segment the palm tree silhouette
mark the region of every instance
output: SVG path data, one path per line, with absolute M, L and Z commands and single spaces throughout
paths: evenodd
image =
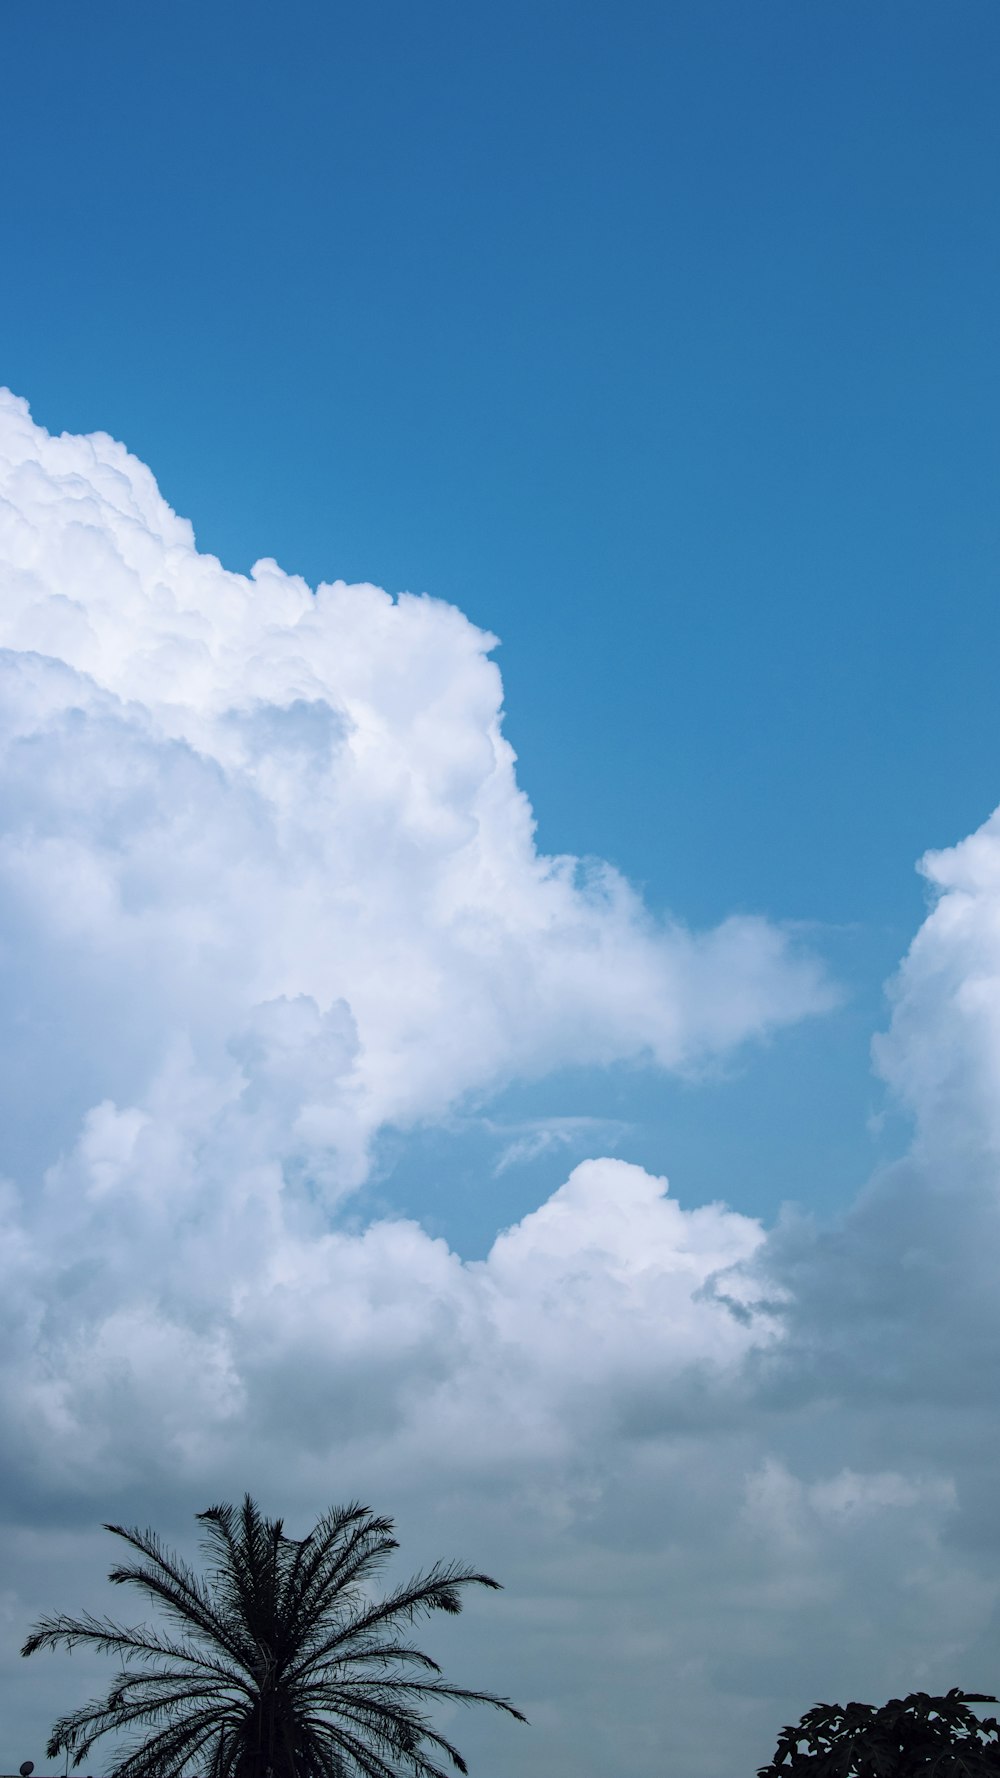
M 51 1759 L 65 1752 L 78 1768 L 100 1736 L 126 1736 L 109 1778 L 176 1778 L 197 1772 L 211 1778 L 442 1778 L 441 1754 L 463 1773 L 468 1769 L 457 1749 L 434 1728 L 426 1709 L 437 1701 L 489 1704 L 522 1722 L 527 1719 L 504 1697 L 449 1685 L 435 1662 L 408 1642 L 405 1628 L 427 1613 L 461 1611 L 463 1590 L 471 1585 L 497 1589 L 497 1581 L 458 1564 L 438 1564 L 374 1601 L 366 1585 L 394 1549 L 393 1522 L 356 1503 L 327 1512 L 303 1541 L 285 1537 L 282 1519 L 267 1520 L 248 1494 L 239 1511 L 224 1503 L 199 1514 L 208 1564 L 202 1577 L 164 1547 L 152 1531 L 106 1525 L 141 1558 L 111 1569 L 111 1582 L 136 1586 L 164 1611 L 169 1630 L 121 1626 L 106 1618 L 57 1616 L 40 1621 L 24 1644 L 24 1656 L 43 1648 L 88 1646 L 117 1656 L 121 1664 L 107 1696 L 58 1719 L 46 1749 Z

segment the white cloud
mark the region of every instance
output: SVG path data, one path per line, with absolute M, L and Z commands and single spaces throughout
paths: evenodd
M 816 964 L 766 921 L 741 916 L 704 935 L 655 921 L 610 866 L 539 855 L 500 721 L 501 685 L 488 637 L 448 605 L 341 583 L 311 589 L 264 561 L 247 580 L 196 551 L 190 527 L 168 509 L 144 467 L 106 436 L 49 438 L 10 395 L 0 404 L 0 649 L 6 650 L 0 880 L 20 952 L 50 959 L 66 1049 L 82 1053 L 85 1031 L 101 1030 L 102 1096 L 121 1102 L 182 1032 L 203 1070 L 238 1087 L 232 1042 L 258 1008 L 290 1000 L 301 1010 L 280 1015 L 289 1081 L 305 1062 L 308 1020 L 344 1002 L 356 1033 L 354 1052 L 311 1073 L 318 1097 L 303 1106 L 297 1135 L 330 1184 L 355 1185 L 374 1129 L 441 1115 L 465 1095 L 562 1065 L 644 1056 L 678 1068 L 831 1003 Z M 20 1008 L 19 1044 L 45 1048 L 51 1002 L 32 979 Z M 298 1062 L 287 1049 L 296 1016 L 301 1040 Z
M 875 1047 L 880 1070 L 917 1118 L 921 1143 L 934 1156 L 940 1143 L 946 1156 L 960 1143 L 965 1148 L 1000 1153 L 1000 814 L 998 810 L 979 830 L 949 850 L 928 853 L 920 864 L 934 897 L 930 911 L 901 968 L 893 990 L 892 1030 Z
M 829 1002 L 818 970 L 766 921 L 733 920 L 705 936 L 654 920 L 615 872 L 540 856 L 500 723 L 500 683 L 487 638 L 448 606 L 339 584 L 313 592 L 267 563 L 248 581 L 200 554 L 142 466 L 109 439 L 48 439 L 10 397 L 0 405 L 0 812 L 0 1072 L 7 1179 L 0 1192 L 0 1437 L 5 1453 L 4 1614 L 15 1638 L 40 1609 L 96 1603 L 104 1550 L 82 1527 L 109 1516 L 150 1518 L 174 1535 L 208 1499 L 252 1486 L 294 1522 L 359 1491 L 399 1516 L 412 1561 L 454 1552 L 496 1569 L 510 1590 L 476 1609 L 441 1651 L 462 1677 L 510 1690 L 534 1718 L 531 1732 L 461 1724 L 479 1773 L 602 1775 L 613 1768 L 725 1778 L 766 1758 L 779 1724 L 826 1691 L 874 1697 L 918 1683 L 985 1683 L 1000 1576 L 992 1487 L 1000 1448 L 988 1403 L 1000 1346 L 994 1275 L 998 1222 L 994 1141 L 999 880 L 992 827 L 931 865 L 942 894 L 905 962 L 880 1066 L 921 1122 L 918 1146 L 830 1230 L 789 1219 L 773 1232 L 719 1204 L 684 1211 L 657 1178 L 617 1158 L 589 1160 L 473 1263 L 409 1220 L 352 1221 L 375 1132 L 443 1118 L 517 1075 L 642 1056 L 679 1069 Z M 25 1677 L 4 1649 L 0 1677 L 17 1699 L 16 1758 L 36 1757 L 67 1674 L 32 1661 Z M 536 1147 L 580 1132 L 543 1117 L 513 1139 Z

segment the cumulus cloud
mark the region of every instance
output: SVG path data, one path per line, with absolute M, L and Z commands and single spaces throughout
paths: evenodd
M 1 1678 L 19 1698 L 16 1757 L 38 1757 L 56 1678 L 32 1662 L 25 1683 L 9 1649 L 39 1610 L 98 1603 L 103 1551 L 87 1527 L 110 1515 L 155 1520 L 174 1536 L 206 1500 L 251 1486 L 296 1526 L 336 1498 L 361 1493 L 398 1514 L 413 1561 L 455 1552 L 498 1571 L 509 1592 L 471 1611 L 458 1653 L 446 1634 L 440 1652 L 460 1677 L 510 1690 L 534 1718 L 531 1733 L 462 1725 L 481 1772 L 591 1774 L 622 1768 L 726 1778 L 765 1759 L 778 1724 L 825 1690 L 872 1696 L 918 1683 L 990 1682 L 957 1660 L 993 1652 L 1000 1551 L 987 1533 L 997 1440 L 981 1411 L 1000 1346 L 995 1304 L 998 828 L 928 862 L 938 898 L 902 969 L 878 1065 L 919 1123 L 916 1146 L 832 1228 L 789 1216 L 773 1231 L 719 1203 L 685 1211 L 659 1179 L 621 1159 L 591 1158 L 474 1262 L 400 1217 L 364 1222 L 357 1208 L 376 1133 L 449 1118 L 517 1076 L 640 1057 L 680 1070 L 831 1003 L 821 972 L 777 926 L 740 917 L 705 935 L 656 919 L 608 866 L 540 856 L 503 728 L 493 641 L 444 604 L 339 583 L 312 590 L 267 562 L 242 578 L 201 554 L 143 466 L 109 438 L 50 438 L 7 396 L 0 403 L 0 1086 L 5 1177 L 0 1190 L 0 1439 L 5 1453 Z M 584 1120 L 541 1119 L 514 1132 L 508 1166 L 580 1135 Z
M 367 1384 L 352 1409 L 337 1396 L 345 1354 L 359 1352 L 390 1403 L 436 1378 L 448 1343 L 447 1398 L 501 1387 L 484 1355 L 495 1347 L 545 1371 L 546 1301 L 594 1266 L 615 1301 L 627 1285 L 584 1231 L 609 1217 L 584 1172 L 534 1220 L 500 1239 L 482 1278 L 407 1223 L 336 1233 L 329 1211 L 366 1178 L 374 1133 L 444 1116 L 472 1095 L 560 1066 L 642 1057 L 680 1068 L 830 1003 L 818 965 L 765 920 L 737 918 L 704 935 L 653 919 L 620 875 L 600 863 L 540 856 L 503 730 L 494 641 L 448 605 L 341 583 L 311 589 L 264 561 L 246 579 L 197 551 L 190 526 L 166 506 L 149 471 L 110 438 L 49 437 L 12 396 L 0 401 L 0 886 L 5 1014 L 0 1032 L 15 1340 L 9 1377 L 20 1451 L 46 1451 L 46 1474 L 129 1474 L 156 1449 L 198 1462 L 220 1427 L 299 1412 L 287 1373 L 316 1375 L 338 1400 L 337 1414 L 376 1423 Z M 671 1254 L 684 1252 L 688 1225 L 630 1172 L 605 1165 L 602 1192 L 623 1195 L 617 1212 Z M 746 1336 L 719 1303 L 690 1306 L 707 1273 L 670 1264 L 685 1307 L 675 1328 L 712 1358 Z M 583 1256 L 559 1281 L 552 1231 Z M 513 1271 L 536 1268 L 539 1300 L 512 1291 Z M 720 1266 L 739 1225 L 719 1214 Z M 644 1295 L 630 1283 L 633 1331 Z M 581 1336 L 597 1302 L 580 1307 Z
M 6 930 L 16 935 L 19 1051 L 23 1071 L 56 1039 L 79 1078 L 61 1122 L 83 1115 L 99 1075 L 102 1095 L 127 1104 L 181 1038 L 212 1078 L 242 1092 L 243 1025 L 256 1021 L 258 1051 L 272 1026 L 290 1083 L 306 1068 L 317 1097 L 301 1101 L 295 1132 L 305 1160 L 334 1189 L 358 1183 L 375 1129 L 440 1116 L 464 1096 L 557 1067 L 642 1056 L 678 1068 L 830 1004 L 822 974 L 779 928 L 742 916 L 702 935 L 652 918 L 625 881 L 606 864 L 540 856 L 501 724 L 501 680 L 489 655 L 496 642 L 443 603 L 337 583 L 312 589 L 266 560 L 243 578 L 196 550 L 191 528 L 164 503 L 148 470 L 109 438 L 48 437 L 10 395 L 0 404 L 0 641 L 4 681 L 2 888 Z M 309 1022 L 339 1003 L 353 1026 L 353 1045 L 314 1066 Z

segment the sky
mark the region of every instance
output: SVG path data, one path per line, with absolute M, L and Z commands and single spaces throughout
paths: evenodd
M 505 1582 L 440 1649 L 458 1679 L 513 1695 L 532 1727 L 468 1718 L 455 1728 L 479 1778 L 600 1778 L 611 1771 L 733 1778 L 769 1758 L 780 1726 L 818 1699 L 1000 1682 L 996 1268 L 1000 1175 L 1000 700 L 996 699 L 1000 256 L 999 18 L 990 0 L 929 4 L 450 5 L 64 4 L 5 13 L 0 208 L 0 1314 L 0 1767 L 40 1766 L 51 1718 L 101 1678 L 84 1664 L 16 1654 L 38 1614 L 101 1604 L 109 1517 L 154 1524 L 189 1549 L 194 1512 L 249 1487 L 294 1526 L 357 1494 L 396 1514 L 410 1566 L 454 1553 Z

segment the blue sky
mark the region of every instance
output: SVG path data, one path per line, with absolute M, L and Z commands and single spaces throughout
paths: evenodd
M 514 1321 L 537 1331 L 539 1388 L 570 1457 L 528 1449 L 510 1495 L 560 1549 L 504 1648 L 558 1617 L 593 1551 L 622 1556 L 608 1489 L 651 1525 L 664 1489 L 680 1524 L 704 1495 L 678 1597 L 706 1601 L 683 1756 L 693 1778 L 731 1778 L 726 1735 L 706 1754 L 696 1712 L 725 1616 L 734 1724 L 757 1736 L 826 1683 L 797 1651 L 811 1644 L 861 1693 L 869 1657 L 886 1688 L 938 1673 L 886 1551 L 962 1550 L 966 1578 L 925 1582 L 944 1637 L 996 1661 L 999 1590 L 978 1593 L 974 1467 L 948 1469 L 948 1435 L 906 1370 L 919 1346 L 895 1255 L 948 1244 L 933 1209 L 941 1179 L 969 1198 L 967 1241 L 991 1252 L 1000 1039 L 994 829 L 966 844 L 1000 799 L 997 678 L 1000 430 L 1000 18 L 993 0 L 942 3 L 424 4 L 65 4 L 7 9 L 0 123 L 0 381 L 31 407 L 0 412 L 7 494 L 2 629 L 19 742 L 2 755 L 0 865 L 4 1169 L 25 1200 L 32 1300 L 74 1301 L 65 1240 L 99 1256 L 111 1317 L 59 1320 L 12 1420 L 48 1490 L 44 1511 L 68 1528 L 153 1494 L 180 1523 L 255 1445 L 229 1431 L 237 1397 L 300 1452 L 296 1501 L 321 1511 L 320 1457 L 289 1376 L 341 1377 L 359 1488 L 435 1471 L 428 1450 L 357 1406 L 381 1369 L 379 1265 L 401 1321 L 402 1391 L 439 1388 L 464 1405 L 521 1374 L 506 1332 L 467 1334 L 511 1290 Z M 618 1300 L 641 1240 L 699 1286 L 675 1322 L 693 1364 L 742 1361 L 722 1323 L 702 1324 L 716 1271 L 747 1264 L 754 1216 L 768 1231 L 752 1289 L 789 1303 L 806 1277 L 818 1305 L 787 1336 L 846 1382 L 836 1406 L 778 1361 L 760 1397 L 708 1393 L 704 1451 L 660 1472 L 659 1413 L 687 1424 L 689 1397 L 653 1398 L 652 1361 L 672 1378 L 674 1310 L 652 1292 Z M 135 1350 L 136 1400 L 165 1398 L 208 1327 L 212 1384 L 160 1450 L 139 1409 L 128 1461 L 114 1454 L 114 1367 Z M 498 636 L 505 732 L 537 823 L 536 852 L 610 861 L 640 899 L 627 905 L 538 873 L 507 759 L 491 740 L 499 693 L 472 625 Z M 593 1366 L 631 1431 L 586 1416 L 558 1367 L 575 1336 L 539 1311 L 588 1277 Z M 231 1259 L 234 1296 L 271 1305 L 252 1325 L 181 1285 L 195 1200 Z M 464 614 L 356 595 L 323 609 L 298 669 L 295 576 L 429 595 Z M 577 1711 L 564 1649 L 539 1712 L 538 1771 L 583 1770 L 558 1733 Z M 866 1315 L 886 1290 L 900 1397 L 872 1429 Z M 456 1483 L 456 1521 L 516 1568 L 516 1539 L 484 1481 Z M 699 1565 L 708 1546 L 768 1597 L 768 1631 L 739 1629 L 745 1604 Z M 887 1594 L 838 1652 L 835 1573 Z M 185 1257 L 133 1302 L 127 1259 L 160 1248 Z M 349 1353 L 321 1307 L 327 1262 L 360 1331 Z M 422 1535 L 450 1525 L 431 1478 L 405 1495 Z M 273 1229 L 280 1289 L 235 1202 Z M 95 1446 L 85 1479 L 67 1484 L 62 1436 Z M 313 1345 L 279 1296 L 292 1277 L 317 1321 Z M 784 1201 L 840 1229 L 813 1249 Z M 284 573 L 234 589 L 205 557 L 242 576 L 272 557 Z M 13 1618 L 41 1595 L 26 1558 L 13 1583 Z M 935 1273 L 948 1326 L 964 1256 Z M 655 1207 L 647 1177 L 667 1173 L 684 1216 Z M 371 749 L 348 772 L 338 751 L 352 723 Z M 915 864 L 937 848 L 938 913 Z M 23 1477 L 4 1510 L 26 1544 Z M 496 1416 L 514 1451 L 526 1429 L 507 1403 Z M 805 1598 L 828 1602 L 828 1629 L 802 1625 Z M 470 821 L 489 841 L 453 873 Z M 993 1351 L 988 1319 L 955 1352 Z M 838 1326 L 832 1301 L 855 1302 L 858 1336 Z M 628 1758 L 652 1772 L 655 1723 Z M 902 1529 L 883 1538 L 864 1515 L 892 1510 Z M 666 1547 L 650 1560 L 667 1591 L 676 1579 Z M 891 1005 L 883 987 L 920 935 Z M 730 954 L 715 929 L 747 914 Z M 688 949 L 668 917 L 706 937 Z

